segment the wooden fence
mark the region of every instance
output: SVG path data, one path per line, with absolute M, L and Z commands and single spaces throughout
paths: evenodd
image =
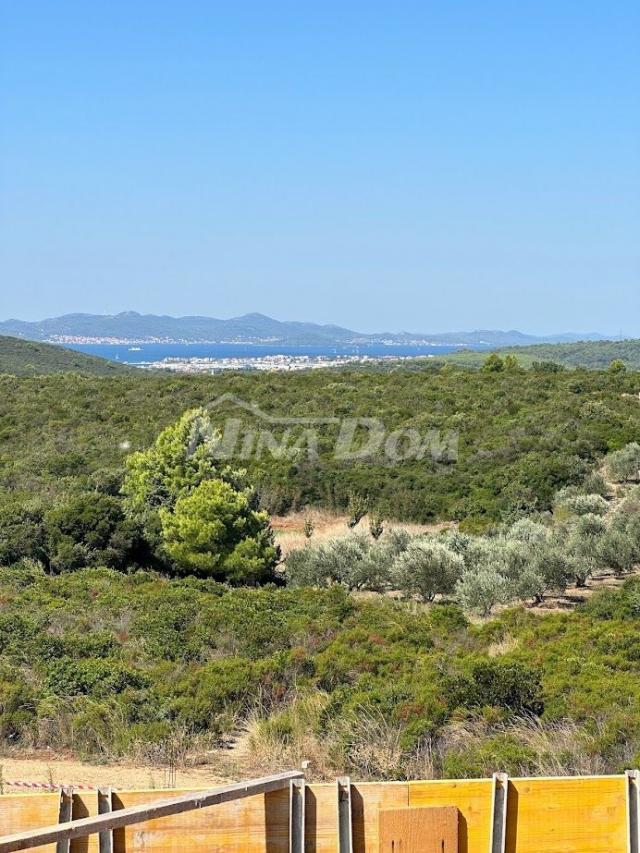
M 445 807 L 456 818 L 456 846 L 459 853 L 640 853 L 638 838 L 638 774 L 634 771 L 618 776 L 508 779 L 499 773 L 493 779 L 350 784 L 346 779 L 337 784 L 302 784 L 297 773 L 278 775 L 287 782 L 260 794 L 246 793 L 218 804 L 211 800 L 196 809 L 149 818 L 149 810 L 137 810 L 137 822 L 113 828 L 109 846 L 116 853 L 263 853 L 286 853 L 291 850 L 318 853 L 380 851 L 381 812 L 420 807 Z M 107 807 L 97 792 L 66 793 L 67 813 L 63 793 L 9 793 L 0 797 L 0 851 L 18 848 L 2 846 L 7 836 L 56 824 L 60 819 L 77 821 L 113 809 L 114 818 L 118 810 L 169 802 L 169 798 L 195 799 L 186 792 L 152 790 L 112 792 Z M 49 853 L 101 853 L 106 838 L 93 827 L 94 834 L 32 848 Z M 417 846 L 403 845 L 402 851 L 431 850 L 427 839 Z M 437 850 L 450 851 L 444 840 Z

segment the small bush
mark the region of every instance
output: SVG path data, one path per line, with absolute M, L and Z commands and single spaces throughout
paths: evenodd
M 468 706 L 496 706 L 517 713 L 527 712 L 539 716 L 544 708 L 540 671 L 514 661 L 488 660 L 478 662 L 471 669 L 471 690 L 464 704 Z
M 582 516 L 587 514 L 591 514 L 599 516 L 605 516 L 609 511 L 609 504 L 600 494 L 577 494 L 575 495 L 568 495 L 558 498 L 555 502 L 556 510 L 559 508 L 567 514 Z
M 637 442 L 632 442 L 620 450 L 609 454 L 605 461 L 606 467 L 610 477 L 615 482 L 621 482 L 638 481 L 640 478 L 640 446 Z

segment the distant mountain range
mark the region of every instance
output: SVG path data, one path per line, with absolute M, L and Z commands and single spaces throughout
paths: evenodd
M 70 314 L 34 322 L 11 319 L 0 323 L 0 334 L 11 335 L 29 340 L 59 343 L 149 343 L 153 342 L 174 343 L 266 343 L 288 345 L 299 345 L 391 343 L 458 345 L 473 347 L 494 347 L 526 345 L 540 343 L 562 343 L 586 340 L 605 340 L 606 336 L 596 333 L 565 333 L 546 336 L 528 335 L 515 330 L 508 331 L 482 330 L 442 333 L 386 332 L 364 334 L 335 325 L 323 325 L 305 322 L 279 321 L 259 313 L 252 313 L 226 320 L 196 316 L 174 317 L 125 312 L 115 315 Z

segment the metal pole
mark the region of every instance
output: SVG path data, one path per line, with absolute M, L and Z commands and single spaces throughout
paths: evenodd
M 625 771 L 626 787 L 627 815 L 627 849 L 628 853 L 640 853 L 640 771 L 636 769 Z
M 290 843 L 289 845 L 290 853 L 305 853 L 305 778 L 300 779 L 292 779 L 290 783 Z
M 98 814 L 106 814 L 111 813 L 113 809 L 112 792 L 112 788 L 98 788 Z M 104 830 L 99 833 L 99 853 L 113 853 L 113 830 L 109 828 Z
M 492 817 L 491 830 L 490 853 L 505 853 L 506 841 L 507 802 L 508 794 L 508 774 L 501 772 L 493 773 L 492 782 Z
M 339 853 L 353 853 L 352 809 L 351 796 L 351 785 L 349 777 L 342 777 L 337 779 L 337 802 L 338 824 L 338 849 Z

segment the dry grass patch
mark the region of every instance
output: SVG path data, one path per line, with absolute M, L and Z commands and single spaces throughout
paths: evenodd
M 277 543 L 281 548 L 284 557 L 293 550 L 302 548 L 307 544 L 319 545 L 332 539 L 343 537 L 349 533 L 350 529 L 348 525 L 349 516 L 345 514 L 336 514 L 322 509 L 310 508 L 308 510 L 272 517 L 271 521 Z M 389 520 L 384 520 L 385 530 L 403 529 L 414 535 L 430 532 L 438 532 L 455 526 L 454 522 L 440 522 L 432 524 L 420 524 Z M 354 529 L 360 532 L 369 532 L 369 516 L 365 516 Z M 310 538 L 305 537 L 305 523 L 308 519 L 314 527 Z

